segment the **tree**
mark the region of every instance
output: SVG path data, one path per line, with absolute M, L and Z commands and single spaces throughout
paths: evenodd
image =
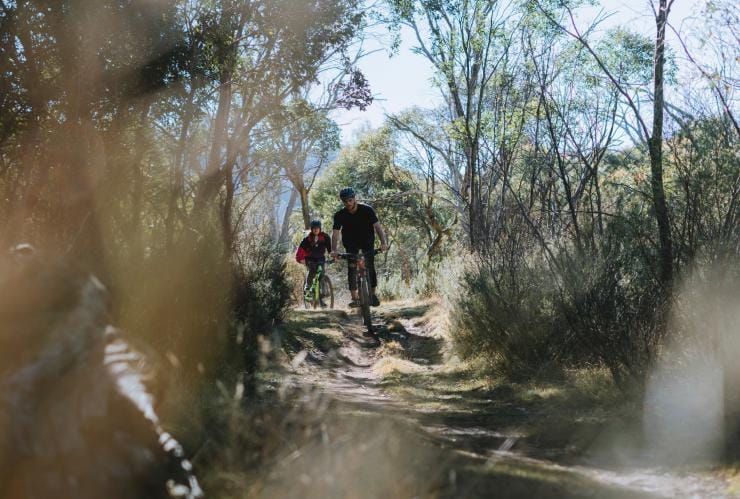
M 697 60 L 679 31 L 669 25 L 678 39 L 686 57 L 702 77 L 718 100 L 722 111 L 731 122 L 740 139 L 740 126 L 735 116 L 736 111 L 732 105 L 732 90 L 738 87 L 737 67 L 739 59 L 738 54 L 738 43 L 740 39 L 738 28 L 740 21 L 736 6 L 731 2 L 724 0 L 707 0 L 702 13 L 703 25 L 697 29 L 696 35 L 701 41 L 699 51 L 703 57 L 701 61 Z
M 490 94 L 490 81 L 507 59 L 513 31 L 507 29 L 507 24 L 512 18 L 512 12 L 497 2 L 482 0 L 447 0 L 441 1 L 423 0 L 419 1 L 391 0 L 390 4 L 392 12 L 391 21 L 396 26 L 405 25 L 413 29 L 418 44 L 416 50 L 427 58 L 435 69 L 439 77 L 439 83 L 449 107 L 449 128 L 458 146 L 459 161 L 455 158 L 457 177 L 455 181 L 458 195 L 467 212 L 466 227 L 470 245 L 474 248 L 484 247 L 484 242 L 480 233 L 482 205 L 481 192 L 481 143 L 486 119 L 485 115 L 486 101 Z
M 654 216 L 658 227 L 659 249 L 659 258 L 658 267 L 661 280 L 666 287 L 670 287 L 673 276 L 673 248 L 669 215 L 663 179 L 663 158 L 662 154 L 663 138 L 665 67 L 666 56 L 665 37 L 668 16 L 673 0 L 658 0 L 657 4 L 651 3 L 655 19 L 656 33 L 653 48 L 652 123 L 650 127 L 640 110 L 637 101 L 623 81 L 618 78 L 588 40 L 586 35 L 579 30 L 570 6 L 564 6 L 571 27 L 564 25 L 548 7 L 541 2 L 537 2 L 538 7 L 552 23 L 574 38 L 589 52 L 603 72 L 619 92 L 633 112 L 638 125 L 638 131 L 647 144 L 650 161 L 651 178 L 650 182 Z
M 28 0 L 20 2 L 2 1 L 2 31 L 0 46 L 3 67 L 1 87 L 5 89 L 0 107 L 3 125 L 0 155 L 3 159 L 2 181 L 7 192 L 2 239 L 7 242 L 23 238 L 44 246 L 59 247 L 84 258 L 99 274 L 104 274 L 105 247 L 103 230 L 108 207 L 100 202 L 102 180 L 110 171 L 112 157 L 125 155 L 118 146 L 130 140 L 126 132 L 146 127 L 154 93 L 167 86 L 177 73 L 178 47 L 180 40 L 174 1 L 142 4 L 112 0 L 93 2 L 66 0 L 52 3 Z M 124 194 L 132 198 L 134 207 L 127 227 L 140 222 L 140 208 L 142 155 L 129 150 L 133 189 Z
M 297 98 L 291 102 L 287 110 L 270 121 L 269 142 L 275 162 L 282 170 L 300 199 L 304 229 L 309 229 L 310 221 L 309 193 L 319 172 L 326 164 L 331 154 L 339 148 L 339 129 L 335 122 L 328 118 L 327 113 L 316 109 L 303 99 Z
M 283 0 L 266 0 L 255 3 L 244 3 L 225 0 L 217 3 L 206 17 L 213 25 L 212 42 L 219 64 L 218 103 L 212 129 L 212 138 L 206 165 L 196 190 L 193 211 L 196 220 L 203 218 L 213 200 L 223 188 L 225 192 L 220 204 L 219 216 L 224 247 L 224 257 L 228 260 L 233 248 L 234 229 L 232 215 L 237 179 L 246 176 L 251 165 L 242 161 L 249 156 L 253 132 L 259 124 L 280 109 L 283 102 L 306 84 L 316 80 L 321 65 L 330 55 L 347 47 L 361 23 L 362 17 L 357 0 L 329 0 L 306 4 Z
M 396 256 L 400 264 L 396 269 L 407 275 L 411 272 L 416 272 L 423 260 L 439 256 L 445 236 L 450 236 L 456 221 L 454 209 L 439 200 L 449 193 L 441 192 L 430 194 L 424 180 L 398 163 L 398 150 L 392 127 L 385 126 L 378 130 L 367 133 L 355 145 L 344 148 L 319 179 L 315 188 L 312 203 L 317 212 L 322 214 L 325 220 L 330 220 L 339 207 L 337 194 L 342 187 L 353 186 L 361 202 L 367 202 L 374 207 L 389 236 L 391 251 L 388 261 L 392 264 Z M 436 186 L 439 192 L 444 190 Z

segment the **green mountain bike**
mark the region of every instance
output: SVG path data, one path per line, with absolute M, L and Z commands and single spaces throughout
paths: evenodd
M 315 309 L 321 307 L 333 308 L 334 304 L 334 297 L 333 286 L 330 279 L 325 272 L 324 266 L 332 262 L 327 262 L 318 265 L 316 273 L 311 283 L 307 288 L 304 285 L 304 305 L 307 309 L 311 308 Z M 308 275 L 307 271 L 305 279 L 305 284 L 307 284 Z
M 365 255 L 361 251 L 358 253 L 339 253 L 337 257 L 350 261 L 355 261 L 357 266 L 356 278 L 357 282 L 357 288 L 360 301 L 360 309 L 363 319 L 363 324 L 367 327 L 367 331 L 372 334 L 373 330 L 371 315 L 371 292 L 369 279 L 365 262 Z M 367 252 L 375 255 L 381 252 L 378 248 Z

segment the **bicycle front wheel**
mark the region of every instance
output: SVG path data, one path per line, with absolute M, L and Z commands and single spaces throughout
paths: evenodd
M 372 326 L 370 311 L 370 293 L 368 279 L 364 278 L 360 278 L 359 287 L 361 310 L 364 324 L 369 330 Z
M 312 299 L 313 297 L 312 304 L 312 308 L 317 309 L 320 304 L 320 283 L 317 278 L 315 278 L 311 289 Z
M 311 308 L 313 300 L 313 288 L 308 288 L 307 290 L 308 280 L 307 282 L 307 275 L 305 280 L 304 278 L 304 285 L 302 293 L 304 307 L 307 309 Z
M 329 309 L 333 309 L 334 303 L 334 299 L 333 286 L 329 277 L 323 274 L 321 281 L 321 296 L 325 302 Z

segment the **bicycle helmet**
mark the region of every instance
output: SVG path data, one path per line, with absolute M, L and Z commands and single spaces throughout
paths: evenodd
M 355 197 L 355 192 L 353 188 L 349 187 L 342 189 L 339 194 L 340 199 L 343 200 Z
M 322 225 L 320 220 L 312 220 L 310 223 L 310 228 L 312 228 L 316 227 L 321 228 Z

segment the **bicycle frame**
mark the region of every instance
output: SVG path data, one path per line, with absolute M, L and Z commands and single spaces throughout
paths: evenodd
M 325 265 L 331 264 L 330 260 L 317 265 L 316 273 L 308 288 L 308 290 L 304 291 L 304 303 L 307 309 L 310 303 L 306 298 L 310 296 L 311 305 L 315 308 L 321 303 L 321 291 L 322 279 L 329 279 L 325 274 Z M 333 292 L 330 280 L 327 284 L 329 290 L 330 308 L 333 308 Z
M 369 332 L 372 333 L 373 329 L 370 310 L 370 286 L 367 275 L 367 269 L 365 255 L 361 250 L 358 254 L 350 253 L 340 253 L 338 256 L 349 261 L 354 261 L 357 267 L 356 275 L 357 289 L 360 300 L 360 307 L 363 317 L 363 321 Z M 377 254 L 381 251 L 379 249 L 371 250 L 373 255 Z

